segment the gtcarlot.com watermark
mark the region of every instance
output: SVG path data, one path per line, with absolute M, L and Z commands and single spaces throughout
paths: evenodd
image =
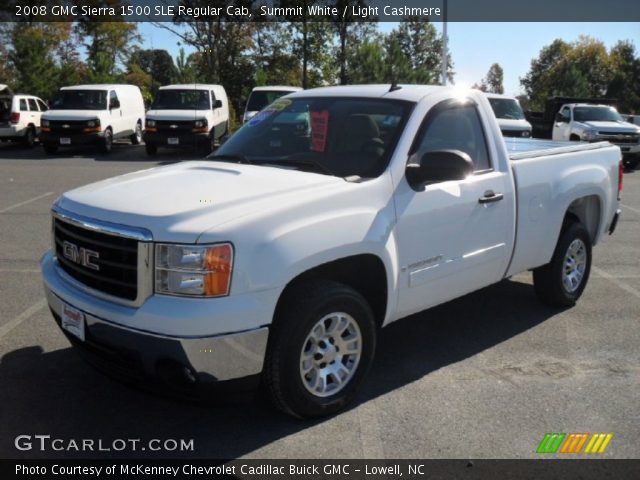
M 70 439 L 56 438 L 49 435 L 20 435 L 16 437 L 14 442 L 15 448 L 21 451 L 38 451 L 43 452 L 47 451 L 68 452 L 120 452 L 124 451 L 135 452 L 143 451 L 162 452 L 192 452 L 195 448 L 193 439 L 151 439 L 145 440 L 138 438 L 92 439 Z

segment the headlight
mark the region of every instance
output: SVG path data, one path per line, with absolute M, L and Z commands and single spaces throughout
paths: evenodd
M 195 120 L 195 127 L 198 128 L 206 127 L 208 123 L 206 119 Z
M 90 127 L 99 127 L 100 125 L 100 120 L 98 119 L 92 119 L 87 122 L 87 126 Z
M 526 131 L 522 131 L 521 134 L 522 137 L 527 138 L 531 137 L 531 131 L 525 130 Z
M 227 296 L 229 292 L 233 261 L 233 246 L 229 243 L 212 245 L 189 245 L 157 244 L 155 248 L 155 292 L 163 294 L 208 297 Z
M 598 132 L 595 130 L 585 130 L 582 134 L 581 136 L 582 140 L 588 141 L 592 141 L 598 138 Z
M 155 127 L 156 125 L 156 121 L 152 119 L 146 119 L 145 124 L 146 127 Z
M 50 121 L 47 119 L 41 119 L 41 127 L 49 127 L 50 125 Z

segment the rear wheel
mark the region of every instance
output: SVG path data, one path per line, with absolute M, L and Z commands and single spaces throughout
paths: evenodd
M 312 281 L 296 287 L 290 292 L 273 325 L 265 366 L 265 382 L 275 405 L 285 412 L 300 418 L 331 415 L 345 407 L 352 399 L 370 367 L 374 356 L 376 340 L 376 327 L 373 314 L 365 299 L 356 291 L 342 284 L 329 281 Z
M 589 278 L 592 258 L 591 241 L 589 234 L 583 225 L 575 220 L 565 223 L 550 263 L 534 270 L 533 277 L 535 291 L 541 301 L 545 304 L 562 307 L 573 306 L 582 294 Z
M 35 128 L 33 127 L 28 127 L 26 131 L 22 142 L 24 146 L 28 148 L 32 148 L 34 146 L 35 142 L 36 135 Z
M 136 127 L 134 132 L 131 136 L 130 139 L 132 144 L 134 145 L 138 145 L 141 143 L 142 139 L 142 126 L 140 122 L 137 122 Z
M 111 129 L 107 128 L 105 131 L 100 148 L 101 152 L 106 154 L 110 153 L 112 149 L 113 139 L 113 134 Z

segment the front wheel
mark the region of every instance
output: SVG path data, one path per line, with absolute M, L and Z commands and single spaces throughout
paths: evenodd
M 33 127 L 28 127 L 25 133 L 25 135 L 22 142 L 24 146 L 28 148 L 32 148 L 34 146 L 35 142 L 36 135 L 35 130 Z
M 113 139 L 113 135 L 112 131 L 109 128 L 105 130 L 104 137 L 101 144 L 100 149 L 102 153 L 106 154 L 110 153 L 112 149 Z
M 265 364 L 265 382 L 274 404 L 283 411 L 299 418 L 324 416 L 333 414 L 342 409 L 351 401 L 372 363 L 376 344 L 376 326 L 373 313 L 365 299 L 350 287 L 332 281 L 312 281 L 294 288 L 288 294 L 274 322 Z
M 575 220 L 565 224 L 562 231 L 550 263 L 534 270 L 533 274 L 534 286 L 537 295 L 542 302 L 549 305 L 561 307 L 569 307 L 574 305 L 585 289 L 589 277 L 592 259 L 591 238 L 584 226 L 579 222 Z
M 142 139 L 142 127 L 140 122 L 137 122 L 135 130 L 133 134 L 131 135 L 130 140 L 133 145 L 138 145 L 141 143 Z

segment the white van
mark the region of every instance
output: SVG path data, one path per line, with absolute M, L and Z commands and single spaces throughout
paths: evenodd
M 42 116 L 40 140 L 46 152 L 52 154 L 62 146 L 95 145 L 104 153 L 110 153 L 114 139 L 129 138 L 133 144 L 141 143 L 145 108 L 140 88 L 132 85 L 102 84 L 100 85 L 83 85 L 62 87 L 50 105 L 51 109 Z
M 487 97 L 496 117 L 502 133 L 504 137 L 531 137 L 532 131 L 532 126 L 526 119 L 523 111 L 517 99 L 510 96 L 490 93 L 486 93 Z
M 144 137 L 147 155 L 156 155 L 158 147 L 184 147 L 191 148 L 204 147 L 207 153 L 216 148 L 224 137 L 229 135 L 229 105 L 226 91 L 221 85 L 207 84 L 179 84 L 160 87 L 146 116 Z
M 272 103 L 279 98 L 285 95 L 302 90 L 300 87 L 288 86 L 261 86 L 253 89 L 247 101 L 243 118 L 243 123 L 247 122 L 261 110 Z
M 48 109 L 46 103 L 41 99 L 32 95 L 14 94 L 7 85 L 0 84 L 0 141 L 9 141 L 20 142 L 27 147 L 32 147 L 40 132 L 40 121 L 42 113 Z

